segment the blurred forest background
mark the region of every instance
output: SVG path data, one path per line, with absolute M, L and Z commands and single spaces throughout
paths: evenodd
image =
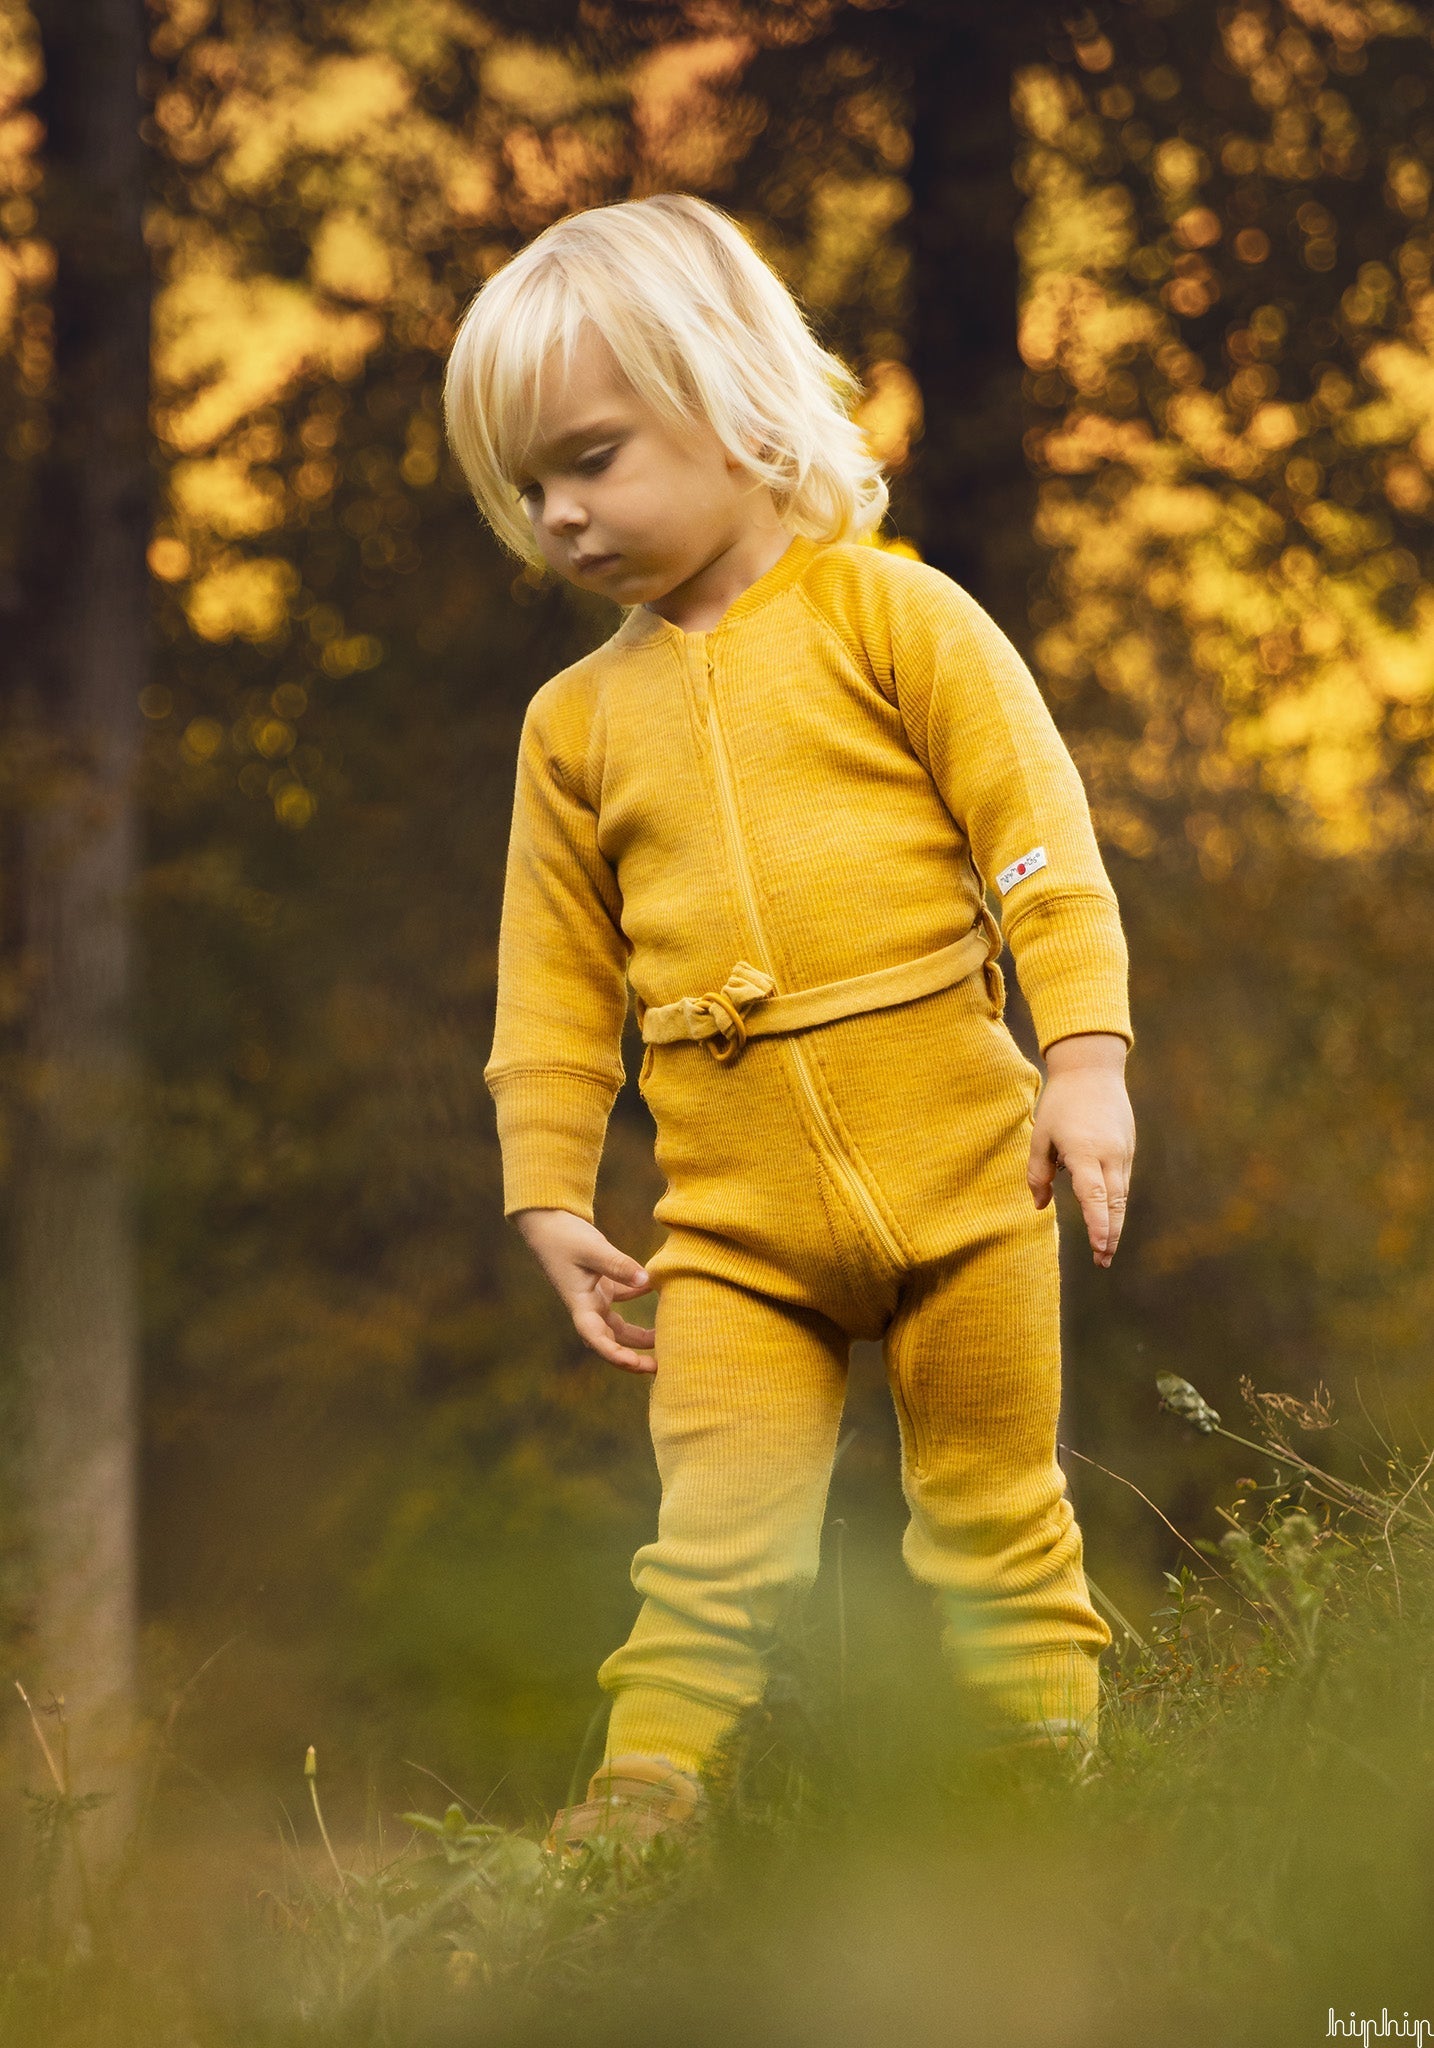
M 502 1211 L 486 1060 L 515 740 L 532 689 L 615 624 L 608 606 L 514 569 L 483 529 L 441 441 L 440 374 L 456 321 L 474 288 L 540 227 L 572 208 L 680 188 L 732 209 L 868 385 L 864 422 L 897 473 L 890 530 L 978 595 L 1030 658 L 1085 774 L 1133 951 L 1139 1156 L 1127 1237 L 1107 1275 L 1068 1246 L 1068 1417 L 1069 1467 L 1095 1583 L 1140 1625 L 1180 1547 L 1128 1478 L 1189 1537 L 1213 1536 L 1244 1452 L 1194 1441 L 1156 1408 L 1156 1371 L 1185 1374 L 1239 1427 L 1242 1383 L 1307 1400 L 1318 1388 L 1408 1450 L 1434 1425 L 1434 1082 L 1427 1054 L 1434 965 L 1434 23 L 1403 0 L 1114 0 L 1085 12 L 922 0 L 512 0 L 160 0 L 145 19 L 124 0 L 0 0 L 0 631 L 3 637 L 0 1151 L 4 1180 L 5 1661 L 28 1685 L 164 1714 L 201 1664 L 173 1740 L 187 1768 L 238 1802 L 294 1773 L 310 1740 L 351 1780 L 412 1760 L 501 1805 L 560 1796 L 598 1698 L 592 1674 L 635 1608 L 625 1568 L 657 1505 L 641 1386 L 586 1354 Z M 834 1488 L 861 1661 L 934 1656 L 935 1625 L 901 1575 L 895 1437 L 869 1347 L 858 1347 L 848 1444 Z M 631 1079 L 614 1112 L 598 1223 L 639 1258 L 656 1247 L 651 1127 Z

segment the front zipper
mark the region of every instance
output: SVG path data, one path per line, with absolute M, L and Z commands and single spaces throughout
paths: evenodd
M 753 940 L 764 963 L 773 958 L 765 936 L 739 822 L 731 773 L 715 701 L 714 666 L 711 651 L 704 641 L 707 681 L 707 723 L 716 777 L 726 817 L 729 840 Z M 786 1035 L 791 1054 L 817 1127 L 827 1149 L 829 1160 L 869 1220 L 876 1236 L 896 1266 L 906 1265 L 906 1255 L 889 1230 L 867 1187 L 845 1156 L 818 1094 L 798 1034 Z

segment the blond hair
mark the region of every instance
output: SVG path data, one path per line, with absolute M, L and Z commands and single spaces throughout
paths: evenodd
M 693 196 L 673 193 L 584 210 L 553 223 L 491 277 L 468 306 L 450 353 L 443 392 L 448 435 L 481 510 L 502 542 L 531 562 L 542 560 L 516 490 L 537 415 L 541 374 L 555 345 L 565 368 L 585 320 L 603 336 L 637 394 L 679 427 L 705 419 L 732 456 L 772 492 L 780 517 L 793 531 L 822 541 L 861 537 L 881 521 L 889 498 L 879 463 L 850 414 L 862 387 L 848 367 L 821 345 L 788 289 L 725 212 Z

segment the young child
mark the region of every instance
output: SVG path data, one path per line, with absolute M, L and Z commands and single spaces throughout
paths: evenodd
M 689 196 L 662 196 L 586 210 L 545 230 L 479 291 L 454 344 L 445 385 L 450 436 L 484 514 L 510 548 L 628 609 L 610 640 L 538 689 L 523 720 L 501 924 L 495 1037 L 486 1069 L 503 1149 L 504 1204 L 590 1346 L 619 1369 L 654 1374 L 649 1417 L 663 1491 L 657 1535 L 632 1565 L 642 1611 L 598 1677 L 614 1698 L 604 1763 L 556 1838 L 577 1841 L 616 1809 L 640 1836 L 686 1820 L 726 1734 L 763 1691 L 764 1655 L 790 1601 L 813 1581 L 852 1339 L 880 1340 L 902 1437 L 907 1566 L 937 1594 L 956 1678 L 995 1740 L 1089 1748 L 1097 1737 L 1098 1654 L 1112 1636 L 1087 1594 L 1080 1533 L 1055 1454 L 1060 1372 L 1055 1170 L 1069 1169 L 1097 1264 L 1108 1267 L 1119 1239 L 1135 1138 L 1122 1072 L 1130 1038 L 1125 941 L 1077 772 L 1021 657 L 972 596 L 934 568 L 870 544 L 887 491 L 848 409 L 858 388 L 728 216 Z M 593 1194 L 606 1125 L 619 1086 L 629 982 L 645 1047 L 638 1083 L 654 1117 L 666 1239 L 645 1270 L 594 1227 Z M 1048 1071 L 1044 1084 L 1002 1022 L 1001 930 L 985 903 L 991 880 Z M 628 1322 L 615 1305 L 657 1288 L 655 1329 Z

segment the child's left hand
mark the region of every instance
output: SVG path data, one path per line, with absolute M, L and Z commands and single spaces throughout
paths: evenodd
M 1027 1180 L 1038 1211 L 1052 1200 L 1055 1173 L 1062 1165 L 1069 1170 L 1074 1194 L 1079 1199 L 1096 1264 L 1109 1268 L 1118 1244 L 1125 1215 L 1135 1144 L 1134 1117 L 1124 1083 L 1125 1040 L 1109 1033 L 1082 1033 L 1054 1042 L 1046 1050 L 1047 1079 L 1036 1106 Z

